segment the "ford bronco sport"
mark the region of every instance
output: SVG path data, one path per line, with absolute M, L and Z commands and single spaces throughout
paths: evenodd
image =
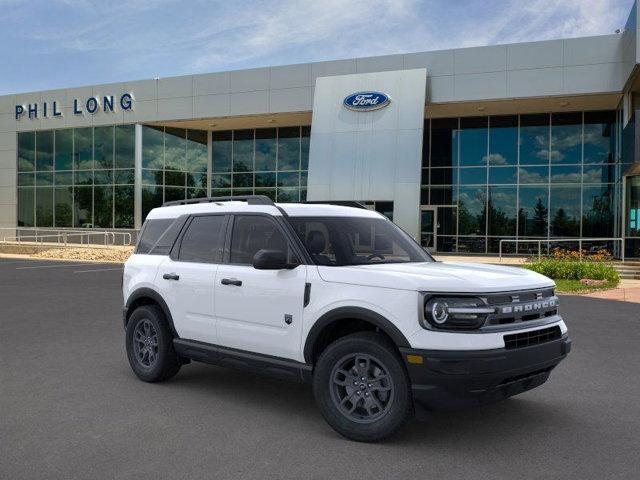
M 551 279 L 521 268 L 436 261 L 409 236 L 382 215 L 355 204 L 275 204 L 263 195 L 196 199 L 169 203 L 148 213 L 135 253 L 125 263 L 123 283 L 126 348 L 131 368 L 140 379 L 149 382 L 168 380 L 191 360 L 246 369 L 311 383 L 317 404 L 326 421 L 343 436 L 360 441 L 377 441 L 389 436 L 415 413 L 493 402 L 544 384 L 554 367 L 568 354 L 571 345 Z

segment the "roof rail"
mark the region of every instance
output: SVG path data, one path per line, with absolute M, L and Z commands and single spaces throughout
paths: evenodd
M 367 209 L 367 207 L 361 203 L 356 201 L 333 201 L 306 201 L 301 203 L 308 204 L 322 204 L 351 207 L 362 209 Z
M 170 206 L 185 205 L 205 203 L 210 203 L 234 201 L 245 201 L 250 205 L 264 205 L 275 206 L 275 203 L 268 197 L 264 195 L 242 195 L 240 196 L 231 196 L 209 197 L 196 198 L 183 200 L 172 201 L 166 202 L 162 205 L 163 207 Z

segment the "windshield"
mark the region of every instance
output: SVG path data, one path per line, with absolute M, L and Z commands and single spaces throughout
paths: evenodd
M 314 262 L 319 265 L 334 266 L 370 265 L 392 263 L 425 262 L 433 261 L 432 257 L 410 237 L 393 223 L 385 218 L 341 217 L 317 217 L 289 217 L 289 220 Z

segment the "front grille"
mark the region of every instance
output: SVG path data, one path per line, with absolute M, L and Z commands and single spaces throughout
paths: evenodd
M 495 307 L 495 312 L 489 315 L 486 320 L 485 326 L 503 325 L 522 322 L 527 322 L 541 319 L 552 316 L 557 314 L 558 299 L 555 295 L 553 288 L 551 288 L 537 290 L 496 294 L 486 296 L 485 300 L 488 305 Z
M 553 326 L 553 327 L 537 330 L 507 335 L 504 336 L 505 346 L 506 349 L 512 349 L 526 347 L 540 344 L 552 341 L 561 338 L 561 331 L 559 326 Z

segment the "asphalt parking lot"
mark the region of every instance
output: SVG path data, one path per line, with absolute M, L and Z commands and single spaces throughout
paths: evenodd
M 200 364 L 186 366 L 171 382 L 148 385 L 135 379 L 125 359 L 121 318 L 120 265 L 0 259 L 0 479 L 59 479 L 262 478 L 477 479 L 484 478 L 623 479 L 640 478 L 640 307 L 636 304 L 566 296 L 562 298 L 562 310 L 574 341 L 571 356 L 554 371 L 547 385 L 499 404 L 456 413 L 437 414 L 428 423 L 413 422 L 390 441 L 375 445 L 350 442 L 338 436 L 320 417 L 309 387 Z

